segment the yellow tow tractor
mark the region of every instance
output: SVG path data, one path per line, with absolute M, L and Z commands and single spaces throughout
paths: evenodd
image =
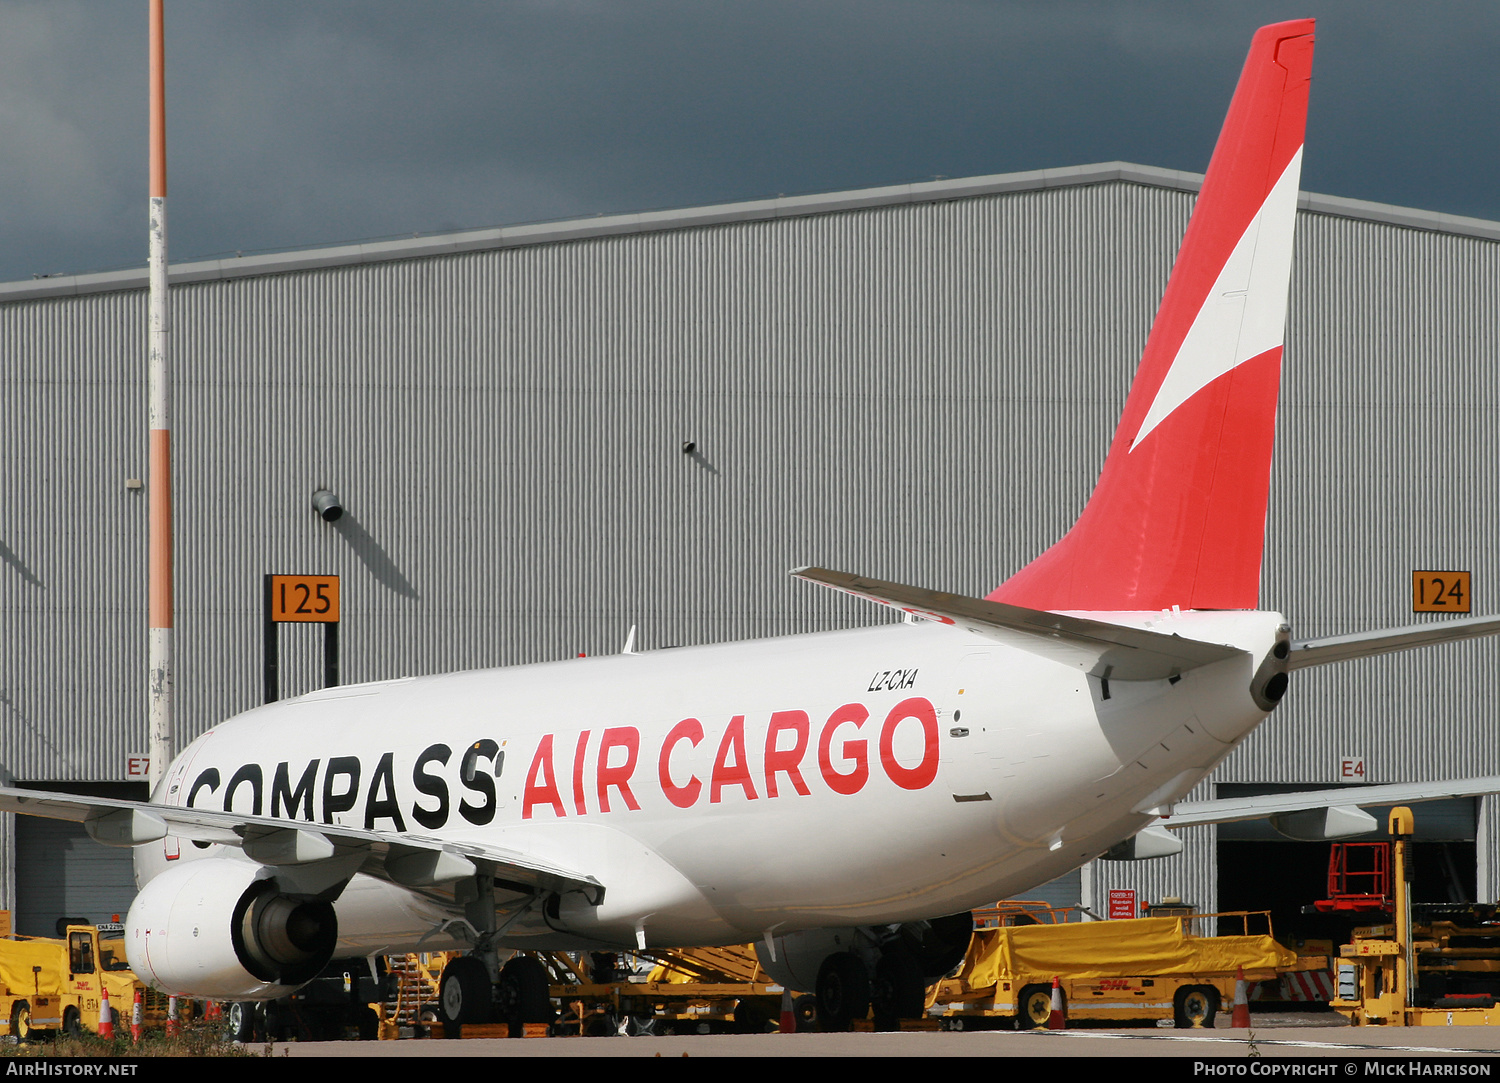
M 60 938 L 38 938 L 9 935 L 0 936 L 0 1023 L 1 1033 L 22 1041 L 44 1032 L 78 1035 L 99 1030 L 103 991 L 108 991 L 112 1022 L 118 1028 L 122 1020 L 128 1025 L 136 991 L 143 992 L 148 1022 L 159 1026 L 166 1019 L 161 997 L 136 979 L 125 960 L 123 928 L 118 922 L 102 925 L 68 924 Z

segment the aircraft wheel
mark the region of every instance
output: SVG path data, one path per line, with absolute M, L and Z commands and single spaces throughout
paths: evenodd
M 817 1003 L 818 1015 L 824 1030 L 835 1031 L 847 1030 L 852 1020 L 865 1018 L 870 1006 L 870 980 L 868 971 L 861 959 L 849 952 L 840 952 L 829 956 L 822 964 L 817 980 Z
M 264 1029 L 266 1040 L 272 1042 L 285 1042 L 289 1036 L 290 1030 L 290 1021 L 284 1007 L 275 1002 L 270 1002 L 265 1006 L 264 1017 Z
M 1046 1027 L 1050 1016 L 1051 1006 L 1051 986 L 1035 984 L 1024 987 L 1017 1002 L 1016 1029 L 1041 1029 Z
M 795 998 L 793 1002 L 793 1008 L 796 1030 L 800 1032 L 814 1031 L 818 1019 L 817 1010 L 817 996 L 805 994 Z
M 506 963 L 500 973 L 496 1005 L 499 1017 L 514 1027 L 529 1023 L 552 1023 L 554 1016 L 550 993 L 550 982 L 546 969 L 537 959 L 527 956 L 515 956 Z
M 260 1039 L 263 1035 L 263 1006 L 256 1002 L 234 1002 L 228 1005 L 224 1016 L 227 1036 L 230 1040 L 242 1043 L 250 1043 Z
M 1174 1025 L 1179 1029 L 1194 1028 L 1213 1028 L 1218 1007 L 1219 998 L 1216 990 L 1203 986 L 1180 988 L 1174 998 Z
M 358 1032 L 359 1040 L 366 1041 L 378 1040 L 380 1021 L 377 1011 L 367 1005 L 355 1013 L 355 1022 Z
M 875 978 L 870 989 L 876 1030 L 898 1030 L 901 1019 L 916 1019 L 922 1016 L 925 1006 L 925 987 L 918 962 L 912 952 L 899 945 L 882 953 L 876 965 Z
M 446 1037 L 457 1038 L 461 1024 L 489 1022 L 492 1011 L 492 993 L 488 970 L 482 960 L 474 956 L 462 956 L 451 960 L 445 965 L 440 979 L 438 1005 L 440 1020 L 444 1023 Z

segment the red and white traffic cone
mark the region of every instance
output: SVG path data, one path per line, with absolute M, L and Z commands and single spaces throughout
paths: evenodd
M 1053 1030 L 1066 1029 L 1066 1018 L 1062 991 L 1059 977 L 1054 977 L 1052 988 L 1050 1010 L 1046 1029 Z
M 101 988 L 100 1012 L 97 1031 L 100 1037 L 110 1039 L 114 1037 L 113 1017 L 109 1002 L 108 990 Z
M 779 1033 L 794 1033 L 796 1029 L 796 1024 L 791 991 L 784 988 L 781 1001 L 779 1024 Z
M 175 1037 L 179 1032 L 180 1023 L 179 1018 L 180 1011 L 178 997 L 172 994 L 169 998 L 169 1004 L 166 1022 L 166 1036 Z
M 141 990 L 137 989 L 134 996 L 131 1021 L 131 1034 L 132 1042 L 138 1044 L 141 1039 L 143 1028 L 143 995 Z
M 1231 1026 L 1235 1028 L 1249 1028 L 1251 1024 L 1247 996 L 1246 983 L 1243 972 L 1243 967 L 1238 967 L 1232 1013 Z

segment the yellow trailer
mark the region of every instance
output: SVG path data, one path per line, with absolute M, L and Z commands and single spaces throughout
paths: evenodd
M 654 964 L 646 973 L 628 973 L 610 965 L 607 958 L 550 953 L 541 956 L 553 983 L 551 994 L 565 1009 L 553 1029 L 565 1034 L 759 1033 L 776 1026 L 783 988 L 771 982 L 761 969 L 752 945 L 737 945 L 725 947 L 636 952 L 635 959 Z
M 1290 970 L 1327 968 L 1326 957 L 1300 957 L 1271 938 L 1269 912 L 1238 913 L 1015 925 L 977 929 L 959 974 L 938 984 L 930 995 L 933 1012 L 940 1013 L 949 1030 L 1012 1026 L 1021 1029 L 1047 1026 L 1054 978 L 1059 979 L 1068 1021 L 1106 1023 L 1149 1022 L 1171 1019 L 1177 1027 L 1212 1027 L 1218 1014 L 1232 1005 L 1237 973 L 1242 969 L 1247 983 L 1273 979 Z M 1262 917 L 1267 931 L 1259 935 L 1195 936 L 1193 928 L 1211 918 L 1238 919 L 1245 924 Z

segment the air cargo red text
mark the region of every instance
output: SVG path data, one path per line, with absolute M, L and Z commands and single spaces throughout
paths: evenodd
M 643 748 L 640 730 L 630 726 L 581 731 L 569 749 L 551 733 L 540 740 L 525 778 L 522 819 L 545 813 L 555 817 L 640 808 L 637 789 L 657 787 L 676 808 L 777 798 L 793 794 L 809 796 L 816 785 L 846 796 L 861 792 L 871 776 L 872 758 L 887 779 L 902 789 L 920 790 L 936 778 L 939 750 L 936 711 L 927 699 L 915 696 L 896 704 L 877 727 L 864 704 L 843 704 L 818 724 L 803 710 L 774 711 L 763 727 L 747 732 L 746 715 L 734 715 L 719 734 L 710 733 L 698 718 L 688 717 L 675 724 L 658 746 Z M 761 741 L 758 772 L 749 753 L 755 740 Z M 898 757 L 898 744 L 909 754 Z M 710 763 L 706 752 L 716 748 Z

